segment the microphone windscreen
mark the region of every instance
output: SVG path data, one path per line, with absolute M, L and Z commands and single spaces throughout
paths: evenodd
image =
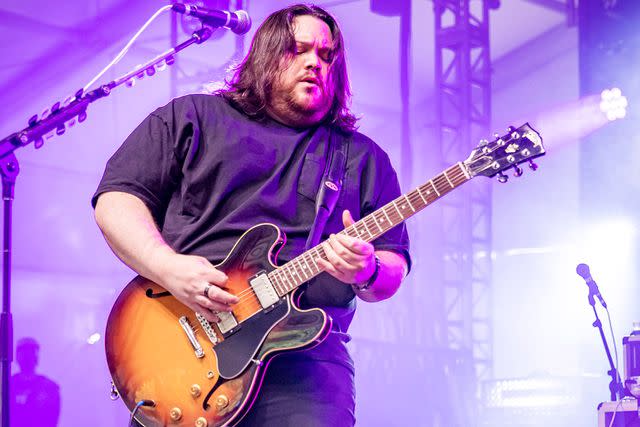
M 589 266 L 583 263 L 582 263 L 578 265 L 576 269 L 576 273 L 585 279 L 587 279 L 590 275 L 590 273 Z

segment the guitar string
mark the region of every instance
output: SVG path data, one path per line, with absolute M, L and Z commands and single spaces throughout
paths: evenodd
M 435 197 L 432 203 L 450 191 L 468 180 L 462 171 L 458 164 L 452 166 L 436 177 L 430 181 L 435 182 L 434 186 L 437 190 L 441 185 L 446 189 L 439 188 L 440 196 Z M 401 223 L 406 217 L 401 214 L 400 210 L 397 206 L 397 202 L 406 196 L 413 207 L 415 202 L 421 202 L 418 192 L 421 185 L 414 190 L 397 198 L 381 208 L 379 211 L 388 210 L 392 212 L 386 212 L 394 222 Z M 230 305 L 237 310 L 244 306 L 249 302 L 260 302 L 253 288 L 248 287 L 236 295 L 240 298 L 239 302 Z M 296 261 L 301 265 L 300 257 L 304 257 L 304 253 L 278 269 L 279 273 L 273 275 L 273 279 L 280 280 L 275 277 L 278 274 L 286 274 L 285 271 L 293 266 L 294 270 L 296 265 L 292 264 Z M 351 231 L 355 231 L 356 236 L 350 236 L 355 238 L 358 234 L 356 225 L 362 221 L 359 221 L 341 231 L 349 236 Z M 289 274 L 296 288 L 300 283 L 294 279 L 292 274 Z M 366 221 L 369 216 L 375 217 L 375 212 L 362 219 Z M 423 202 L 420 210 L 428 205 Z M 311 250 L 317 249 L 317 252 L 321 251 L 319 246 Z M 322 272 L 322 269 L 316 273 L 314 271 L 314 276 Z M 294 271 L 299 278 L 301 277 L 300 273 Z M 279 283 L 277 285 L 282 285 L 287 289 L 286 285 Z M 383 230 L 382 234 L 389 230 Z M 453 176 L 444 175 L 449 173 Z M 395 208 L 390 210 L 391 205 Z M 414 203 L 410 202 L 412 197 Z M 324 259 L 321 254 L 320 258 Z M 455 184 L 452 188 L 451 184 Z M 446 182 L 446 187 L 443 183 Z
M 372 241 L 386 232 L 391 228 L 416 213 L 415 206 L 421 209 L 434 202 L 452 190 L 470 179 L 463 172 L 461 165 L 457 163 L 451 166 L 443 172 L 428 182 L 436 193 L 436 198 L 428 191 L 427 196 L 431 195 L 434 199 L 429 201 L 429 197 L 424 197 L 421 191 L 425 189 L 427 183 L 421 185 L 407 194 L 402 195 L 376 211 L 341 231 L 352 237 L 360 237 L 358 230 L 358 224 L 363 224 Z M 276 281 L 276 287 L 283 287 L 287 292 L 299 285 L 291 272 L 286 276 L 288 270 L 292 269 L 299 279 L 303 276 L 295 268 L 296 259 L 300 266 L 302 260 L 306 261 L 303 253 L 275 271 L 271 278 Z M 248 287 L 237 295 L 240 298 L 239 302 L 231 305 L 237 310 L 246 304 L 250 298 L 260 302 L 252 287 Z M 405 218 L 396 203 L 404 197 L 415 211 Z M 385 230 L 380 224 L 380 220 L 376 221 L 375 212 L 382 212 L 393 223 Z M 288 290 L 287 283 L 277 283 L 283 279 L 276 277 L 279 275 L 283 276 L 286 280 L 295 284 L 293 288 Z M 377 237 L 370 230 L 374 224 L 381 229 Z M 320 254 L 321 247 L 315 247 L 322 260 L 326 254 Z M 309 267 L 314 273 L 313 277 L 323 271 L 315 272 Z M 496 151 L 499 147 L 491 148 L 491 152 Z M 355 236 L 351 236 L 350 232 L 355 232 Z M 316 260 L 312 256 L 310 260 Z
M 465 182 L 466 178 L 458 165 L 454 165 L 438 176 L 431 180 L 437 182 L 434 186 L 436 189 L 442 185 L 445 189 L 440 188 L 440 194 L 443 195 L 449 191 Z M 393 221 L 398 220 L 399 223 L 404 218 L 401 214 L 396 202 L 406 196 L 412 206 L 422 204 L 419 208 L 420 210 L 428 205 L 420 202 L 420 196 L 418 193 L 420 186 L 413 191 L 398 198 L 381 208 L 389 210 L 389 207 L 393 205 L 396 210 L 397 208 L 397 214 L 391 210 Z M 252 299 L 255 303 L 258 299 L 253 288 L 248 287 L 236 295 L 240 298 L 240 302 L 230 305 L 239 309 L 241 305 L 246 305 L 247 300 Z M 272 279 L 276 279 L 276 282 L 280 281 L 282 279 L 276 278 L 277 274 L 281 275 L 286 274 L 286 270 L 291 266 L 295 269 L 294 263 L 297 261 L 302 266 L 300 258 L 304 259 L 305 253 L 293 259 L 290 263 L 286 264 L 279 269 L 273 271 L 279 271 L 279 273 L 274 274 Z M 357 225 L 360 221 L 344 229 L 345 234 L 350 235 L 349 233 L 354 231 L 358 236 Z M 375 217 L 371 214 L 363 218 L 362 224 L 366 224 L 366 219 L 373 220 L 370 216 Z M 296 287 L 299 285 L 298 281 L 293 278 L 293 274 L 288 273 Z M 287 286 L 282 283 L 276 283 L 276 287 L 279 285 L 284 286 L 286 291 Z M 311 269 L 314 276 L 323 271 L 321 270 L 315 272 Z M 296 275 L 301 278 L 301 274 L 296 271 Z M 437 196 L 433 201 L 438 200 L 436 199 L 442 196 Z M 444 175 L 449 173 L 453 176 Z M 447 186 L 443 185 L 446 180 Z M 369 233 L 371 238 L 374 236 Z M 455 183 L 454 187 L 450 186 Z M 310 280 L 308 277 L 306 281 Z M 320 257 L 322 259 L 322 253 Z

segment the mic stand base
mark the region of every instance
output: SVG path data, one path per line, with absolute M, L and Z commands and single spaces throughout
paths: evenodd
M 592 326 L 598 329 L 603 343 L 610 367 L 610 370 L 606 373 L 611 376 L 611 380 L 609 384 L 610 396 L 611 401 L 616 401 L 624 397 L 623 388 L 619 380 L 619 376 L 611 355 L 610 349 L 607 342 L 606 337 L 603 331 L 602 325 L 595 307 L 595 302 L 594 293 L 590 291 L 588 298 L 589 303 L 592 307 L 596 319 L 593 323 Z

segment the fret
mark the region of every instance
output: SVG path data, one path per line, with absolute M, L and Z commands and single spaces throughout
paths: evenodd
M 297 258 L 299 267 L 300 267 L 300 271 L 304 274 L 305 277 L 305 281 L 308 280 L 310 271 L 309 273 L 308 269 L 305 269 L 305 265 L 303 263 L 304 260 L 302 256 L 298 256 Z
M 283 295 L 284 293 L 281 286 L 280 280 L 278 277 L 278 270 L 274 270 L 272 274 L 273 276 L 269 278 L 276 289 L 276 290 L 279 295 Z
M 428 202 L 427 201 L 422 194 L 421 190 L 420 192 L 420 188 L 419 186 L 416 190 L 418 194 L 424 203 L 426 207 L 427 204 L 428 206 Z
M 380 231 L 380 232 L 384 232 L 384 230 L 380 225 L 376 219 L 374 214 L 371 214 L 372 218 L 373 218 L 373 222 L 376 224 Z
M 455 177 L 460 175 L 460 171 L 457 165 L 454 165 L 447 170 L 447 173 L 452 175 L 455 182 L 456 178 Z
M 445 172 L 443 174 L 445 178 L 449 184 L 452 188 L 456 188 L 455 187 L 447 175 L 447 171 L 443 171 Z
M 308 251 L 304 256 L 304 263 L 307 264 L 308 268 L 311 273 L 312 277 L 319 273 L 318 272 L 318 268 L 313 266 L 313 258 L 312 258 L 310 253 Z
M 358 238 L 362 238 L 361 237 L 358 231 L 356 226 L 355 225 L 357 224 L 354 224 L 349 228 L 353 229 L 353 230 Z
M 287 286 L 282 278 L 282 275 L 280 274 L 280 270 L 279 268 L 274 270 L 270 273 L 274 275 L 272 276 L 275 278 L 282 289 L 284 291 L 288 290 L 287 289 Z
M 305 281 L 309 280 L 308 279 L 308 274 L 304 271 L 304 267 L 301 262 L 300 257 L 297 257 L 296 259 L 298 263 L 298 267 L 299 266 L 297 270 L 301 271 L 304 276 Z M 299 278 L 300 276 L 298 272 Z
M 389 217 L 386 211 L 386 209 L 384 206 L 381 210 L 385 216 L 389 224 L 392 224 L 392 222 Z
M 317 257 L 317 258 L 321 259 L 326 260 L 326 255 L 322 246 L 323 245 L 317 245 L 315 249 Z
M 440 197 L 450 191 L 450 186 L 447 181 L 446 177 L 444 176 L 444 172 L 437 177 L 433 180 L 434 183 L 439 192 Z
M 369 238 L 368 237 L 367 235 L 370 234 L 363 223 L 359 221 L 359 222 L 354 225 L 357 229 L 359 226 L 359 232 L 361 236 L 361 239 L 365 241 Z
M 304 256 L 303 254 L 302 259 L 303 260 L 306 267 L 308 271 L 313 272 L 313 270 L 312 270 L 307 262 L 307 261 Z
M 409 206 L 414 213 L 416 212 L 415 208 L 414 208 L 406 194 L 405 193 L 404 197 L 406 200 Z
M 442 196 L 471 178 L 465 165 L 459 162 L 435 177 L 406 194 L 400 196 L 341 231 L 343 235 L 354 237 L 367 241 L 371 241 L 430 204 L 436 201 Z M 326 241 L 299 255 L 286 264 L 274 270 L 268 274 L 278 294 L 284 295 L 323 271 L 318 263 L 318 259 L 327 260 L 325 249 Z M 394 208 L 399 217 L 395 217 Z
M 280 276 L 279 278 L 280 272 L 278 268 L 271 273 L 273 275 L 272 279 L 274 279 L 272 281 L 276 283 L 278 288 L 281 293 L 282 291 L 282 280 Z
M 282 274 L 289 284 L 290 290 L 295 288 L 292 281 L 293 280 L 293 276 L 292 275 L 290 279 L 289 276 L 291 275 L 287 275 L 287 271 L 285 270 L 289 270 L 289 267 L 282 269 Z
M 431 185 L 433 189 L 437 195 L 439 198 L 441 194 L 439 193 L 432 180 L 429 180 L 429 182 Z
M 290 270 L 298 277 L 298 282 L 303 283 L 301 282 L 305 282 L 304 281 L 295 267 L 295 265 L 293 264 L 290 266 Z M 292 276 L 293 278 L 293 275 Z
M 393 201 L 392 204 L 395 208 L 398 213 L 403 220 L 404 218 L 404 217 L 396 204 L 396 201 Z
M 315 268 L 319 273 L 320 269 L 317 264 L 314 257 L 310 255 L 310 258 Z M 311 252 L 310 250 L 309 252 Z
M 274 276 L 277 280 L 275 281 L 278 283 L 278 287 L 281 295 L 284 295 L 287 291 L 287 287 L 281 272 L 278 268 L 278 270 L 273 270 L 278 273 Z
M 362 220 L 360 221 L 358 221 L 362 223 L 365 229 L 369 235 L 370 238 L 374 236 L 373 235 L 368 228 L 366 224 L 366 221 Z

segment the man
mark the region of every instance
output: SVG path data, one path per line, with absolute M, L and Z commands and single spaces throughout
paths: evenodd
M 93 199 L 97 221 L 114 253 L 139 274 L 163 286 L 180 301 L 212 322 L 219 321 L 217 313 L 229 310 L 239 299 L 224 290 L 226 275 L 213 266 L 223 260 L 241 234 L 258 222 L 276 223 L 287 235 L 287 243 L 278 256 L 281 263 L 301 254 L 315 217 L 315 200 L 329 155 L 328 137 L 343 139 L 347 153 L 346 170 L 338 203 L 324 230 L 326 261 L 318 264 L 324 271 L 305 292 L 300 304 L 323 307 L 334 319 L 332 332 L 322 344 L 308 351 L 276 357 L 270 365 L 257 401 L 241 425 L 272 426 L 350 426 L 354 424 L 353 364 L 344 344 L 350 339 L 346 333 L 355 309 L 355 296 L 372 303 L 393 296 L 409 268 L 408 241 L 404 226 L 395 227 L 372 244 L 359 239 L 333 234 L 399 196 L 398 180 L 387 156 L 377 145 L 354 129 L 356 120 L 347 107 L 350 99 L 342 35 L 334 18 L 317 6 L 295 5 L 271 14 L 255 34 L 250 51 L 225 89 L 214 95 L 184 96 L 155 111 L 134 131 L 107 164 L 106 172 Z
M 55 382 L 43 375 L 38 374 L 36 370 L 39 360 L 39 354 L 40 346 L 34 338 L 25 337 L 18 340 L 16 350 L 16 358 L 20 371 L 12 376 L 11 411 L 12 418 L 11 423 L 12 427 L 23 427 L 32 426 L 37 419 L 37 426 L 46 427 L 54 427 L 58 425 L 61 403 L 59 387 Z

